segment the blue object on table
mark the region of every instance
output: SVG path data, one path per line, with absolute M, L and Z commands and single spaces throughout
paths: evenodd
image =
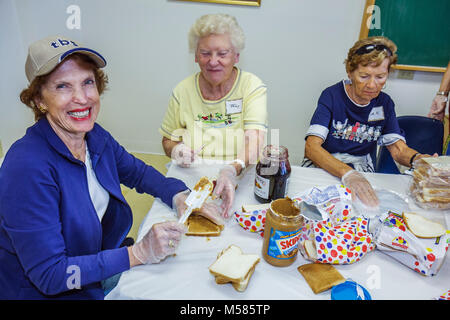
M 407 145 L 411 148 L 416 150 L 421 153 L 433 155 L 435 152 L 442 156 L 444 127 L 442 121 L 421 116 L 400 116 L 397 117 L 400 129 L 404 132 Z M 379 149 L 375 170 L 376 172 L 381 173 L 399 174 L 400 173 L 395 163 L 386 147 L 384 146 Z
M 346 282 L 340 284 L 333 287 L 331 291 L 331 299 L 334 300 L 372 300 L 371 296 L 367 290 L 363 287 L 349 278 Z

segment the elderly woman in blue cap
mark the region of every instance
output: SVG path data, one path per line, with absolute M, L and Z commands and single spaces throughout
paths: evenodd
M 40 40 L 30 45 L 25 68 L 29 85 L 20 95 L 21 101 L 34 111 L 36 123 L 27 130 L 25 136 L 14 143 L 6 155 L 0 171 L 0 299 L 104 299 L 104 293 L 101 282 L 138 264 L 157 263 L 174 253 L 185 229 L 184 225 L 171 221 L 155 224 L 142 240 L 130 246 L 121 246 L 132 224 L 132 212 L 121 192 L 121 183 L 142 193 L 148 193 L 159 198 L 170 207 L 175 208 L 179 216 L 184 210 L 188 189 L 182 181 L 165 177 L 152 167 L 145 164 L 130 154 L 105 130 L 96 121 L 100 108 L 100 97 L 108 81 L 101 68 L 107 63 L 99 53 L 65 37 L 54 36 Z M 220 219 L 213 207 L 204 209 L 204 214 L 213 219 Z

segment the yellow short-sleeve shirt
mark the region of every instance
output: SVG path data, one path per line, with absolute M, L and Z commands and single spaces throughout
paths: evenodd
M 237 68 L 238 74 L 235 82 L 229 93 L 221 99 L 216 101 L 206 100 L 202 97 L 199 86 L 199 73 L 190 76 L 179 83 L 173 91 L 169 101 L 169 105 L 159 131 L 165 137 L 174 141 L 182 141 L 193 150 L 198 150 L 205 146 L 199 157 L 228 160 L 235 159 L 238 152 L 243 149 L 244 139 L 244 130 L 253 129 L 267 131 L 267 103 L 266 86 L 258 77 L 251 73 L 243 71 Z

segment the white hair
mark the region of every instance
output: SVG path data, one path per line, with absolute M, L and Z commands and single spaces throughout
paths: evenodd
M 189 45 L 189 51 L 194 52 L 197 50 L 198 42 L 200 38 L 213 34 L 229 34 L 232 45 L 238 53 L 245 47 L 245 36 L 235 17 L 225 14 L 207 14 L 198 18 L 190 30 L 188 35 Z

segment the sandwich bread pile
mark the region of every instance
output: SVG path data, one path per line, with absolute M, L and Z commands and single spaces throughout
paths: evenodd
M 413 182 L 411 186 L 411 193 L 419 206 L 430 209 L 434 208 L 439 209 L 450 209 L 450 156 L 441 156 L 439 157 L 432 157 L 422 158 L 416 161 L 415 162 L 415 168 L 413 174 Z
M 215 276 L 215 280 L 217 284 L 231 283 L 235 290 L 242 292 L 247 288 L 250 279 L 254 271 L 256 266 L 260 260 L 259 256 L 255 254 L 244 254 L 238 246 L 234 245 L 230 245 L 229 247 L 220 252 L 215 262 L 209 267 L 209 271 Z

